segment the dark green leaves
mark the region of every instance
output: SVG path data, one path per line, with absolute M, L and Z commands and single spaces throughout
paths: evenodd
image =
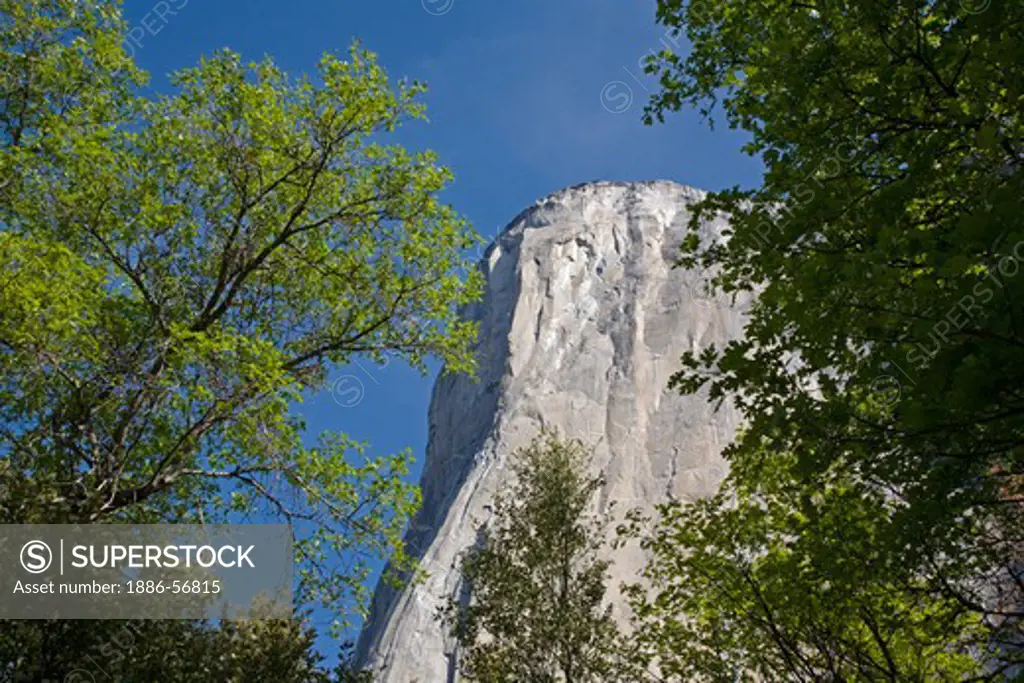
M 684 653 L 664 651 L 708 678 L 728 677 L 724 665 L 704 661 L 706 651 L 789 681 L 826 677 L 897 680 L 956 679 L 971 669 L 999 671 L 1018 654 L 986 645 L 1020 638 L 1020 614 L 1005 605 L 1020 604 L 1019 557 L 1021 534 L 1024 350 L 1022 180 L 1024 20 L 1018 4 L 950 2 L 658 3 L 661 22 L 685 32 L 693 47 L 687 55 L 661 55 L 650 62 L 664 85 L 647 110 L 652 119 L 691 103 L 709 110 L 718 101 L 730 123 L 751 132 L 750 153 L 761 157 L 766 167 L 763 185 L 755 190 L 711 193 L 693 223 L 716 211 L 730 215 L 733 235 L 726 245 L 686 243 L 681 260 L 692 267 L 717 268 L 720 288 L 759 292 L 743 341 L 687 358 L 672 384 L 685 392 L 709 384 L 711 397 L 737 401 L 748 426 L 727 452 L 733 473 L 726 496 L 700 514 L 670 518 L 654 538 L 658 552 L 653 571 L 716 571 L 731 558 L 720 541 L 727 540 L 750 561 L 735 588 L 739 600 L 766 599 L 761 612 L 685 580 L 665 593 L 698 597 L 696 613 L 718 627 L 702 631 L 655 599 L 653 615 L 678 620 L 679 641 L 693 640 Z M 690 536 L 676 536 L 680 525 L 692 526 Z M 765 644 L 753 654 L 745 641 Z

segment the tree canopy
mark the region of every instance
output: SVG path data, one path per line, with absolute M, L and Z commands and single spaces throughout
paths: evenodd
M 688 512 L 671 509 L 649 543 L 656 596 L 638 599 L 667 668 L 698 680 L 725 680 L 746 665 L 772 680 L 935 680 L 1004 672 L 1020 658 L 1024 591 L 1021 575 L 1024 430 L 1024 275 L 1024 186 L 1024 5 L 943 0 L 760 2 L 661 0 L 657 17 L 672 33 L 689 39 L 689 52 L 657 54 L 648 64 L 662 84 L 645 113 L 651 123 L 687 105 L 750 134 L 746 151 L 764 161 L 762 185 L 710 193 L 694 217 L 694 226 L 721 211 L 732 220 L 725 242 L 688 241 L 681 259 L 685 266 L 709 269 L 720 291 L 758 293 L 742 340 L 685 357 L 672 386 L 685 393 L 707 386 L 714 401 L 733 401 L 745 415 L 745 428 L 726 452 L 732 472 L 723 495 Z
M 490 682 L 513 681 L 578 683 L 616 680 L 618 631 L 605 599 L 609 563 L 595 555 L 606 544 L 606 516 L 594 512 L 595 496 L 604 481 L 589 474 L 590 451 L 579 441 L 561 441 L 554 432 L 545 432 L 509 457 L 512 483 L 495 497 L 490 518 L 482 521 L 479 543 L 464 554 L 460 567 L 460 587 L 439 614 L 446 627 L 451 629 L 458 644 L 459 672 L 470 680 Z
M 388 354 L 424 370 L 427 358 L 441 359 L 452 372 L 472 370 L 473 325 L 459 320 L 456 307 L 479 296 L 480 279 L 460 255 L 478 240 L 466 221 L 436 197 L 452 177 L 432 152 L 411 152 L 387 139 L 403 123 L 423 118 L 422 83 L 390 79 L 372 53 L 354 45 L 346 57 L 324 54 L 315 77 L 289 77 L 268 58 L 252 64 L 226 49 L 172 75 L 170 91 L 157 95 L 122 47 L 125 28 L 118 3 L 108 0 L 0 0 L 0 487 L 0 519 L 3 523 L 288 521 L 297 525 L 298 600 L 329 605 L 343 622 L 365 606 L 367 576 L 380 557 L 401 560 L 401 534 L 419 496 L 406 479 L 408 455 L 368 457 L 363 446 L 339 432 L 321 433 L 313 446 L 303 439 L 305 425 L 295 406 L 326 385 L 332 370 L 360 355 L 381 362 Z

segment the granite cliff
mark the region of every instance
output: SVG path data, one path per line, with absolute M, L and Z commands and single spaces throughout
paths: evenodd
M 516 217 L 487 250 L 480 265 L 487 279 L 485 298 L 464 313 L 480 323 L 478 379 L 455 375 L 440 375 L 434 387 L 429 414 L 429 439 L 422 481 L 423 505 L 406 537 L 427 575 L 423 582 L 400 591 L 381 586 L 359 644 L 359 658 L 387 683 L 457 681 L 458 654 L 434 617 L 445 595 L 460 588 L 457 567 L 460 554 L 473 544 L 488 515 L 490 498 L 506 478 L 506 455 L 527 442 L 546 424 L 595 448 L 594 467 L 603 471 L 607 481 L 600 504 L 615 501 L 618 510 L 676 499 L 686 501 L 712 493 L 727 472 L 719 453 L 736 427 L 737 416 L 726 408 L 716 412 L 702 395 L 682 397 L 665 387 L 683 351 L 731 339 L 741 332 L 745 303 L 707 296 L 707 274 L 673 268 L 693 205 L 704 193 L 690 187 L 662 181 L 637 183 L 598 182 L 572 187 L 545 198 Z M 636 550 L 615 556 L 612 584 L 631 577 L 643 561 Z M 702 227 L 702 239 L 720 239 L 725 223 L 717 220 Z M 609 599 L 622 611 L 614 588 Z

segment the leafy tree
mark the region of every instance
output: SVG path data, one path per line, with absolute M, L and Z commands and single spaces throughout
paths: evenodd
M 789 483 L 792 473 L 780 468 L 776 474 L 787 479 L 785 486 L 762 486 L 755 491 L 732 478 L 721 494 L 688 507 L 665 505 L 659 526 L 641 542 L 650 559 L 642 583 L 631 586 L 628 593 L 640 626 L 636 635 L 638 660 L 665 680 L 696 681 L 780 680 L 791 681 L 912 681 L 963 680 L 980 673 L 978 655 L 988 647 L 989 633 L 977 614 L 954 599 L 933 595 L 926 580 L 911 574 L 877 570 L 888 541 L 875 535 L 891 508 L 872 488 L 847 481 L 821 485 L 814 514 L 808 514 L 802 486 Z
M 404 482 L 408 456 L 366 457 L 362 446 L 339 433 L 324 433 L 313 448 L 302 444 L 304 425 L 292 407 L 358 353 L 380 362 L 389 353 L 420 367 L 432 356 L 456 370 L 471 370 L 472 327 L 457 320 L 455 308 L 480 292 L 476 274 L 466 276 L 461 251 L 476 240 L 466 223 L 435 197 L 451 177 L 430 152 L 413 154 L 380 139 L 404 122 L 423 117 L 420 83 L 392 83 L 371 53 L 354 46 L 347 61 L 328 54 L 320 61 L 318 81 L 289 78 L 269 60 L 245 65 L 235 53 L 221 52 L 172 76 L 173 93 L 156 97 L 143 88 L 146 78 L 121 48 L 125 27 L 115 1 L 0 0 L 0 521 L 7 523 L 211 522 L 280 519 L 297 524 L 298 599 L 331 605 L 341 623 L 364 606 L 367 574 L 380 556 L 402 561 L 400 535 L 418 500 L 415 488 Z M 97 654 L 122 627 L 114 622 L 6 622 L 0 626 L 0 681 L 63 680 L 90 655 L 123 681 L 327 680 L 300 622 L 255 622 L 214 627 L 198 622 L 145 623 L 123 663 Z
M 364 668 L 359 665 L 354 642 L 349 642 L 344 645 L 338 664 L 333 673 L 334 674 L 333 683 L 373 683 L 374 678 L 372 672 L 368 669 Z
M 136 681 L 165 681 L 169 683 L 275 681 L 286 683 L 329 683 L 333 680 L 314 648 L 315 632 L 297 620 L 268 620 L 245 622 L 225 622 L 218 626 L 192 621 L 140 621 L 122 622 L 101 621 L 5 622 L 0 629 L 0 681 L 7 683 L 54 681 L 85 683 L 102 680 L 124 683 Z
M 460 565 L 463 585 L 439 613 L 461 647 L 460 670 L 469 680 L 485 681 L 578 682 L 615 680 L 617 629 L 604 599 L 609 563 L 595 557 L 606 541 L 606 517 L 591 512 L 603 479 L 589 476 L 590 452 L 578 441 L 561 442 L 553 432 L 546 432 L 509 457 L 514 484 L 494 497 L 492 515 L 481 531 L 480 543 L 465 554 Z
M 328 670 L 316 648 L 316 631 L 301 618 L 289 620 L 226 621 L 216 625 L 201 621 L 36 621 L 0 622 L 0 683 L 18 683 L 60 681 L 67 683 L 162 681 L 169 683 L 247 683 L 251 681 L 279 681 L 283 683 L 372 683 L 369 673 L 358 671 L 353 662 L 351 644 L 343 646 L 338 664 L 332 672 Z
M 426 358 L 440 358 L 454 371 L 470 370 L 474 327 L 458 319 L 455 308 L 479 295 L 479 280 L 460 255 L 476 238 L 466 223 L 436 197 L 451 177 L 430 152 L 412 153 L 381 139 L 404 122 L 424 117 L 421 83 L 390 80 L 371 53 L 354 46 L 347 60 L 325 54 L 316 80 L 289 77 L 269 60 L 249 64 L 225 50 L 173 75 L 171 94 L 153 95 L 121 46 L 125 28 L 116 2 L 74 0 L 0 0 L 0 418 L 0 519 L 4 522 L 205 522 L 276 518 L 298 524 L 299 599 L 332 605 L 342 619 L 365 604 L 365 579 L 376 558 L 400 552 L 400 536 L 418 495 L 405 481 L 407 455 L 365 458 L 362 446 L 340 433 L 323 433 L 312 448 L 302 444 L 303 422 L 292 406 L 324 386 L 333 370 L 359 354 L 381 362 L 388 353 L 423 369 Z
M 691 238 L 684 247 L 682 264 L 712 270 L 715 284 L 725 292 L 757 291 L 744 339 L 686 357 L 672 385 L 686 393 L 708 385 L 713 400 L 734 400 L 746 417 L 746 429 L 726 451 L 733 473 L 725 496 L 693 513 L 670 512 L 652 541 L 657 550 L 651 570 L 662 592 L 642 601 L 655 634 L 688 622 L 677 611 L 700 599 L 687 657 L 703 645 L 721 658 L 750 661 L 743 634 L 772 647 L 757 656 L 766 677 L 789 680 L 825 680 L 828 661 L 839 659 L 845 676 L 868 680 L 917 680 L 960 676 L 963 663 L 938 658 L 922 670 L 929 652 L 974 654 L 976 674 L 997 675 L 1021 657 L 1024 586 L 1021 575 L 1024 414 L 1024 275 L 1024 214 L 1021 210 L 1024 151 L 1024 7 L 1020 3 L 916 0 L 801 3 L 661 0 L 659 22 L 691 43 L 687 54 L 661 53 L 648 63 L 663 85 L 646 112 L 650 122 L 689 104 L 750 133 L 746 151 L 761 158 L 766 169 L 761 187 L 710 193 L 694 216 L 694 226 L 719 211 L 732 219 L 728 240 L 714 245 Z M 743 558 L 741 580 L 721 575 L 682 585 L 732 555 Z M 816 657 L 813 674 L 785 661 L 787 652 Z M 660 654 L 674 661 L 681 638 L 670 637 Z M 879 640 L 901 651 L 892 666 Z M 726 675 L 700 664 L 709 679 Z M 726 581 L 721 590 L 710 590 L 711 580 Z M 765 616 L 784 617 L 784 628 Z M 933 626 L 921 618 L 942 615 Z

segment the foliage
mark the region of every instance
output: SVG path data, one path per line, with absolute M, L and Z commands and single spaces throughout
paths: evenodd
M 480 282 L 460 256 L 477 239 L 464 220 L 436 198 L 451 176 L 431 152 L 414 153 L 381 140 L 407 120 L 424 118 L 421 83 L 390 80 L 371 53 L 354 46 L 347 60 L 325 54 L 316 79 L 289 77 L 269 60 L 249 64 L 225 50 L 173 75 L 171 94 L 155 96 L 140 88 L 145 79 L 121 48 L 124 27 L 117 4 L 108 0 L 0 0 L 0 487 L 0 521 L 11 523 L 283 520 L 297 524 L 298 599 L 333 606 L 342 620 L 365 605 L 365 579 L 378 558 L 401 553 L 400 535 L 419 495 L 405 480 L 408 456 L 369 457 L 343 433 L 323 433 L 314 447 L 303 444 L 304 423 L 293 407 L 323 387 L 333 370 L 360 354 L 380 362 L 392 354 L 423 370 L 428 357 L 442 359 L 452 371 L 472 370 L 473 327 L 457 318 L 456 307 L 479 296 Z
M 264 620 L 224 622 L 218 625 L 194 621 L 58 621 L 4 622 L 0 630 L 0 683 L 25 683 L 29 681 L 65 681 L 75 683 L 103 680 L 113 683 L 131 683 L 137 681 L 161 681 L 169 683 L 247 683 L 251 681 L 272 681 L 284 683 L 368 683 L 368 676 L 353 671 L 350 658 L 343 653 L 342 660 L 334 672 L 328 672 L 315 648 L 315 631 L 301 620 Z
M 933 595 L 926 581 L 912 574 L 878 569 L 887 553 L 886 522 L 892 505 L 870 487 L 850 481 L 821 482 L 819 492 L 810 502 L 782 457 L 776 475 L 787 482 L 783 487 L 760 486 L 755 493 L 731 478 L 721 494 L 688 506 L 665 505 L 659 526 L 641 542 L 650 559 L 642 583 L 631 586 L 628 593 L 639 623 L 637 657 L 650 670 L 658 670 L 663 679 L 686 681 L 837 681 L 841 680 L 914 681 L 962 680 L 978 672 L 978 654 L 986 649 L 988 634 L 976 613 L 953 598 Z M 646 529 L 637 524 L 634 534 Z
M 823 680 L 782 660 L 787 649 L 809 657 L 838 658 L 853 678 L 888 680 L 957 677 L 964 673 L 956 653 L 972 651 L 976 670 L 995 675 L 1020 655 L 1024 585 L 1020 577 L 1024 472 L 1024 326 L 1024 214 L 1021 210 L 1024 151 L 1024 7 L 1019 3 L 946 0 L 759 2 L 661 0 L 658 20 L 691 43 L 688 54 L 660 53 L 648 63 L 663 85 L 646 112 L 650 122 L 689 104 L 750 133 L 746 151 L 761 158 L 766 170 L 760 188 L 710 193 L 694 217 L 694 226 L 720 211 L 732 219 L 727 241 L 712 245 L 693 238 L 684 246 L 683 265 L 712 270 L 716 286 L 726 292 L 753 291 L 758 295 L 743 340 L 685 356 L 672 385 L 687 393 L 707 385 L 714 400 L 734 400 L 746 416 L 746 429 L 726 451 L 733 472 L 728 494 L 692 513 L 671 512 L 653 541 L 657 554 L 651 575 L 669 582 L 647 605 L 651 622 L 692 634 L 689 656 L 702 644 L 740 662 L 755 657 L 770 679 Z M 757 583 L 717 575 L 742 596 L 702 590 L 692 571 L 711 570 L 732 555 L 747 558 L 738 567 Z M 785 622 L 781 637 L 748 602 L 760 595 Z M 697 622 L 683 627 L 677 613 L 691 593 L 700 597 Z M 888 664 L 868 618 L 883 626 L 882 637 L 900 652 L 896 669 Z M 978 628 L 985 629 L 990 647 L 977 646 Z M 706 677 L 721 678 L 722 672 L 701 664 Z M 933 626 L 922 616 L 942 615 Z
M 509 464 L 515 483 L 495 496 L 492 515 L 480 532 L 480 542 L 465 554 L 461 563 L 462 585 L 439 614 L 461 647 L 460 670 L 469 680 L 488 681 L 582 682 L 615 680 L 617 629 L 607 605 L 603 605 L 609 564 L 595 555 L 605 544 L 606 517 L 591 512 L 603 479 L 589 477 L 590 452 L 578 441 L 561 442 L 555 433 L 544 432 L 527 447 L 512 454 Z

